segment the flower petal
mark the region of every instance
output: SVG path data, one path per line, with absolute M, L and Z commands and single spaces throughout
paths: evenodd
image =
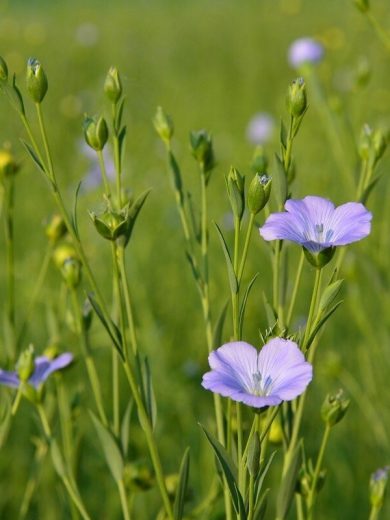
M 20 383 L 19 379 L 16 372 L 13 372 L 0 369 L 0 384 L 14 388 L 18 388 Z
M 331 226 L 334 232 L 332 239 L 333 245 L 345 245 L 360 240 L 370 234 L 371 226 L 372 214 L 366 209 L 364 205 L 360 203 L 350 202 L 337 207 L 331 220 Z
M 304 234 L 305 228 L 301 224 L 301 222 L 292 215 L 286 212 L 272 213 L 267 219 L 264 224 L 259 230 L 260 234 L 265 241 L 280 240 L 289 240 L 300 244 L 304 243 L 306 239 Z
M 48 378 L 50 374 L 67 366 L 73 361 L 73 355 L 70 353 L 64 353 L 52 360 L 51 360 L 45 356 L 40 356 L 35 359 L 35 370 L 33 374 L 29 379 L 29 383 L 36 387 L 43 382 Z
M 211 368 L 226 377 L 227 382 L 233 379 L 237 381 L 242 389 L 247 389 L 251 387 L 252 381 L 252 376 L 257 370 L 257 361 L 258 353 L 255 347 L 245 342 L 239 341 L 225 344 L 216 350 L 210 353 L 209 358 L 209 363 Z
M 263 381 L 270 377 L 271 383 L 270 396 L 276 396 L 283 400 L 292 400 L 303 392 L 312 379 L 312 365 L 306 361 L 304 356 L 296 344 L 292 341 L 279 338 L 274 338 L 267 343 L 260 352 L 258 363 L 258 369 L 262 376 Z

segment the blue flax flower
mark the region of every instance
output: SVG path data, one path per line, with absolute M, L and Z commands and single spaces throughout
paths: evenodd
M 288 199 L 285 204 L 285 212 L 271 214 L 260 229 L 260 234 L 265 240 L 270 241 L 279 239 L 292 241 L 301 245 L 307 250 L 315 254 L 325 249 L 349 244 L 368 236 L 370 232 L 372 215 L 361 203 L 349 202 L 336 208 L 331 201 L 317 196 L 308 196 L 301 200 Z
M 324 55 L 324 49 L 322 45 L 317 41 L 313 39 L 308 37 L 304 37 L 296 40 L 290 45 L 288 52 L 288 60 L 290 64 L 294 69 L 298 69 L 301 65 L 308 64 L 313 64 L 321 61 Z
M 34 369 L 27 382 L 35 388 L 37 388 L 54 372 L 64 368 L 70 364 L 73 360 L 73 355 L 70 353 L 64 353 L 53 359 L 51 359 L 46 356 L 39 356 L 34 359 Z M 8 371 L 0 369 L 0 384 L 14 388 L 19 388 L 21 381 L 17 372 L 15 371 Z
M 202 386 L 206 389 L 256 408 L 279 405 L 282 401 L 292 400 L 302 394 L 312 379 L 312 365 L 308 363 L 295 342 L 279 338 L 273 338 L 259 351 L 248 343 L 242 341 L 227 343 L 209 354 L 209 364 L 212 370 L 203 375 Z

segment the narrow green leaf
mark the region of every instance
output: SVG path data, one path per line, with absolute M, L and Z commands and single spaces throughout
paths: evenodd
M 201 242 L 201 230 L 195 215 L 194 204 L 193 206 L 192 196 L 190 192 L 187 192 L 187 203 L 189 211 L 190 219 L 194 237 L 196 241 L 200 244 Z
M 6 394 L 1 401 L 0 412 L 0 450 L 7 439 L 11 424 L 11 417 L 12 419 L 11 410 L 11 406 L 9 397 Z
M 221 244 L 225 258 L 226 263 L 227 267 L 230 286 L 232 293 L 236 294 L 238 291 L 238 282 L 234 270 L 231 258 L 226 242 L 220 229 L 218 225 L 214 222 Z
M 235 485 L 238 501 L 238 510 L 239 520 L 247 520 L 247 517 L 245 505 L 243 499 L 236 483 L 233 485 Z
M 287 130 L 283 120 L 281 120 L 280 135 L 280 142 L 283 148 L 286 149 L 287 147 Z
M 96 301 L 92 294 L 88 292 L 87 297 L 99 319 L 106 330 L 112 341 L 114 346 L 118 352 L 122 360 L 124 360 L 124 357 L 121 346 L 122 340 L 121 335 L 119 330 L 112 320 L 110 325 L 106 320 L 103 314 L 99 305 Z
M 60 477 L 62 478 L 66 476 L 66 469 L 64 461 L 60 450 L 57 441 L 53 438 L 50 443 L 50 452 L 52 460 L 55 470 Z
M 267 320 L 268 326 L 271 330 L 274 327 L 277 321 L 277 316 L 267 298 L 264 292 L 263 293 L 263 299 Z
M 123 477 L 124 461 L 120 450 L 112 433 L 104 426 L 93 412 L 89 411 L 92 420 L 99 438 L 107 464 L 116 482 L 120 481 Z
M 236 474 L 236 469 L 228 454 L 226 450 L 218 440 L 200 424 L 200 425 L 218 460 L 227 484 L 229 489 L 232 500 L 236 513 L 239 514 L 239 501 L 238 494 L 242 498 L 238 490 L 237 485 L 235 474 Z
M 279 208 L 282 208 L 287 198 L 288 190 L 287 176 L 284 167 L 283 163 L 279 156 L 275 153 L 276 165 L 276 171 L 273 177 L 273 190 L 272 190 L 275 194 L 277 203 Z
M 318 308 L 318 315 L 319 315 L 327 310 L 329 306 L 331 306 L 337 297 L 341 289 L 343 282 L 342 278 L 328 285 L 321 296 Z
M 155 396 L 152 382 L 152 378 L 149 364 L 147 356 L 145 357 L 142 368 L 142 379 L 144 390 L 144 405 L 151 424 L 154 430 L 156 424 L 157 418 L 157 408 Z
M 376 185 L 382 176 L 382 174 L 379 174 L 367 185 L 360 198 L 360 202 L 363 202 L 361 203 L 366 204 L 367 200 L 368 200 L 369 196 Z
M 267 507 L 269 489 L 266 489 L 260 499 L 255 508 L 254 516 L 254 520 L 264 520 Z
M 9 97 L 15 109 L 19 112 L 24 116 L 25 115 L 25 111 L 23 99 L 22 95 L 19 89 L 16 84 L 16 76 L 17 75 L 13 74 L 12 84 L 12 88 L 8 90 L 7 88 L 7 90 L 9 93 Z
M 306 349 L 307 348 L 308 349 L 321 328 L 336 310 L 343 301 L 344 300 L 340 300 L 340 301 L 333 305 L 325 315 L 320 319 L 316 322 L 313 330 L 310 335 Z
M 148 196 L 152 189 L 148 189 L 141 193 L 133 203 L 130 208 L 128 213 L 129 219 L 128 231 L 127 236 L 127 240 L 129 240 L 133 231 L 133 229 L 139 214 Z
M 130 421 L 134 403 L 133 399 L 130 399 L 122 419 L 121 428 L 121 446 L 125 457 L 127 456 L 128 452 L 129 441 Z
M 118 135 L 119 153 L 119 157 L 121 161 L 122 159 L 124 150 L 124 146 L 127 133 L 127 127 L 125 126 L 123 127 L 122 127 Z
M 75 233 L 78 239 L 79 239 L 78 223 L 77 209 L 78 205 L 78 199 L 80 190 L 82 183 L 80 180 L 76 189 L 75 194 L 73 210 L 72 221 L 72 225 Z
M 184 511 L 185 498 L 187 490 L 189 474 L 190 464 L 190 450 L 188 446 L 184 453 L 181 463 L 179 473 L 179 481 L 173 507 L 174 519 L 177 520 L 182 520 Z
M 198 270 L 195 264 L 194 258 L 192 254 L 187 251 L 186 250 L 185 254 L 188 261 L 190 265 L 192 273 L 196 282 L 199 284 L 200 280 L 200 275 Z
M 172 175 L 173 189 L 177 192 L 179 199 L 180 204 L 183 205 L 184 198 L 183 197 L 183 190 L 181 174 L 180 169 L 175 157 L 171 151 L 168 151 L 168 164 Z
M 223 328 L 225 320 L 229 302 L 226 302 L 222 308 L 217 321 L 215 327 L 213 335 L 213 341 L 212 345 L 214 350 L 220 347 L 222 342 L 222 338 Z
M 295 448 L 289 466 L 280 486 L 276 507 L 277 511 L 277 519 L 283 520 L 286 518 L 291 505 L 295 490 L 298 472 L 301 465 L 301 456 L 302 452 L 301 447 L 301 442 L 299 442 Z
M 247 288 L 244 294 L 240 309 L 239 316 L 239 333 L 240 337 L 242 337 L 243 325 L 246 307 L 248 298 L 251 290 L 256 280 L 260 273 L 256 273 L 249 283 Z
M 38 158 L 33 149 L 27 142 L 22 139 L 20 139 L 21 142 L 27 152 L 39 170 L 46 175 L 46 172 L 44 167 L 41 162 Z
M 125 98 L 122 98 L 116 112 L 116 116 L 114 122 L 114 131 L 117 132 L 121 126 L 122 122 L 123 113 L 125 101 Z
M 255 482 L 255 503 L 256 503 L 260 500 L 260 496 L 264 482 L 266 476 L 271 466 L 273 460 L 278 450 L 274 450 L 271 454 L 268 459 L 267 463 L 260 473 L 258 477 Z

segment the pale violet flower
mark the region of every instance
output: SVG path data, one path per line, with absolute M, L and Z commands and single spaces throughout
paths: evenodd
M 250 120 L 247 127 L 246 134 L 248 139 L 251 143 L 256 145 L 263 144 L 271 139 L 275 126 L 275 122 L 273 117 L 269 114 L 265 112 L 261 112 L 254 115 Z
M 90 162 L 90 166 L 86 173 L 82 184 L 82 188 L 87 191 L 90 191 L 96 188 L 102 184 L 102 175 L 98 157 L 95 151 L 86 144 L 85 141 L 80 141 L 80 148 L 81 152 Z M 102 151 L 108 180 L 115 180 L 115 167 L 113 157 L 107 145 Z
M 329 200 L 316 196 L 308 196 L 300 200 L 290 199 L 285 202 L 285 212 L 271 214 L 259 231 L 261 236 L 267 241 L 278 240 L 288 240 L 299 244 L 312 253 L 318 253 L 325 249 L 349 244 L 361 240 L 370 234 L 372 214 L 360 203 L 350 202 L 337 207 Z
M 202 385 L 205 389 L 256 408 L 279 405 L 282 401 L 292 400 L 303 393 L 312 379 L 312 365 L 306 361 L 304 355 L 293 341 L 280 338 L 273 338 L 259 351 L 247 342 L 239 341 L 225 344 L 216 350 L 211 352 L 209 356 L 209 364 L 212 370 L 203 375 Z
M 34 387 L 37 388 L 54 372 L 62 369 L 69 365 L 73 360 L 73 355 L 70 353 L 64 353 L 53 359 L 51 359 L 46 356 L 39 356 L 34 359 L 34 369 L 27 382 Z M 0 369 L 0 384 L 14 388 L 19 388 L 21 382 L 18 373 L 15 371 L 8 371 Z
M 321 61 L 324 55 L 324 48 L 319 42 L 314 39 L 307 37 L 295 40 L 290 46 L 288 52 L 288 59 L 289 63 L 292 67 L 296 69 L 305 64 L 313 64 Z

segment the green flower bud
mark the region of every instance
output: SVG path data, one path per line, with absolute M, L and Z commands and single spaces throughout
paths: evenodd
M 354 0 L 354 2 L 356 6 L 360 11 L 364 13 L 368 11 L 369 11 L 370 7 L 369 0 Z
M 321 408 L 321 414 L 322 418 L 326 424 L 332 427 L 340 421 L 344 416 L 350 404 L 350 400 L 345 398 L 344 395 L 343 390 L 340 389 L 337 393 L 332 395 L 328 394 Z
M 54 344 L 51 344 L 44 350 L 43 355 L 47 357 L 50 360 L 52 360 L 56 358 L 59 354 L 59 347 L 56 343 L 52 343 Z
M 304 248 L 303 249 L 306 258 L 315 268 L 322 268 L 330 262 L 334 255 L 336 248 L 334 247 L 330 247 L 317 252 L 319 253 L 314 253 Z
M 0 56 L 0 82 L 7 82 L 8 78 L 8 68 L 6 63 L 4 59 Z
M 115 241 L 122 235 L 126 234 L 128 226 L 128 205 L 122 211 L 117 212 L 109 208 L 106 209 L 102 214 L 98 216 L 94 213 L 90 211 L 90 216 L 99 234 L 104 238 L 108 240 Z
M 387 146 L 386 136 L 382 130 L 378 129 L 373 133 L 372 140 L 373 150 L 375 161 L 376 162 L 381 158 L 385 151 Z
M 78 257 L 74 247 L 71 244 L 65 243 L 56 247 L 53 253 L 53 260 L 57 268 L 61 270 L 66 260 L 70 259 L 74 259 L 78 260 Z
M 12 153 L 8 150 L 4 149 L 0 149 L 0 179 L 11 176 L 15 174 L 19 171 L 19 165 L 16 161 Z
M 48 84 L 46 75 L 40 63 L 37 59 L 33 58 L 29 58 L 27 65 L 27 69 L 26 78 L 27 89 L 31 97 L 35 103 L 41 103 L 45 96 L 47 92 L 48 88 Z
M 81 280 L 81 263 L 78 259 L 74 258 L 67 258 L 64 262 L 62 266 L 61 271 L 63 277 L 65 281 L 70 288 L 76 288 L 79 284 Z
M 156 131 L 159 136 L 165 144 L 169 145 L 174 132 L 174 127 L 173 122 L 170 116 L 166 114 L 160 106 L 157 109 L 156 114 L 153 120 L 153 123 Z
M 243 215 L 245 207 L 245 178 L 234 168 L 232 166 L 226 179 L 225 178 L 229 198 L 233 212 L 234 216 L 240 220 Z
M 377 470 L 371 475 L 370 484 L 370 501 L 372 506 L 378 509 L 382 507 L 384 499 L 387 484 L 388 480 L 388 476 L 390 469 L 390 465 L 385 467 Z
M 369 157 L 371 148 L 372 138 L 372 130 L 369 125 L 365 124 L 364 124 L 361 131 L 358 146 L 358 151 L 360 156 L 362 160 L 367 160 Z
M 107 124 L 105 120 L 101 115 L 99 118 L 97 116 L 93 117 L 86 117 L 83 124 L 84 133 L 85 139 L 88 145 L 96 151 L 101 151 L 104 147 L 107 142 L 108 138 L 108 129 Z
M 250 184 L 248 191 L 247 198 L 247 202 L 250 212 L 254 215 L 258 214 L 265 206 L 269 200 L 271 189 L 272 181 L 271 177 L 264 174 L 262 175 L 256 173 Z
M 60 215 L 56 214 L 57 215 L 53 215 L 50 221 L 47 225 L 45 229 L 45 233 L 47 237 L 51 243 L 55 244 L 62 238 L 66 235 L 67 229 L 65 223 L 63 219 Z
M 119 100 L 122 94 L 122 86 L 120 77 L 118 69 L 115 67 L 111 67 L 108 72 L 105 80 L 104 87 L 104 91 L 108 99 L 112 102 L 116 104 Z
M 247 467 L 250 475 L 253 477 L 257 477 L 260 467 L 260 462 L 261 446 L 259 436 L 257 432 L 253 432 L 255 433 L 252 435 L 248 449 L 247 463 Z
M 287 100 L 288 102 L 288 107 L 290 114 L 294 117 L 298 117 L 302 116 L 305 111 L 307 107 L 307 103 L 306 88 L 305 83 L 303 78 L 298 78 L 293 81 L 289 87 Z
M 251 168 L 253 172 L 254 173 L 263 172 L 267 171 L 268 165 L 268 160 L 265 153 L 264 148 L 263 146 L 259 145 L 255 148 L 255 149 L 251 164 Z
M 209 133 L 203 129 L 199 131 L 193 132 L 190 133 L 190 144 L 192 153 L 204 172 L 206 173 L 213 169 L 215 165 L 214 152 L 213 150 L 212 139 Z
M 21 353 L 17 362 L 16 366 L 16 370 L 19 377 L 20 381 L 25 382 L 30 378 L 33 373 L 35 368 L 34 355 L 34 349 L 32 345 L 29 345 L 29 347 Z

